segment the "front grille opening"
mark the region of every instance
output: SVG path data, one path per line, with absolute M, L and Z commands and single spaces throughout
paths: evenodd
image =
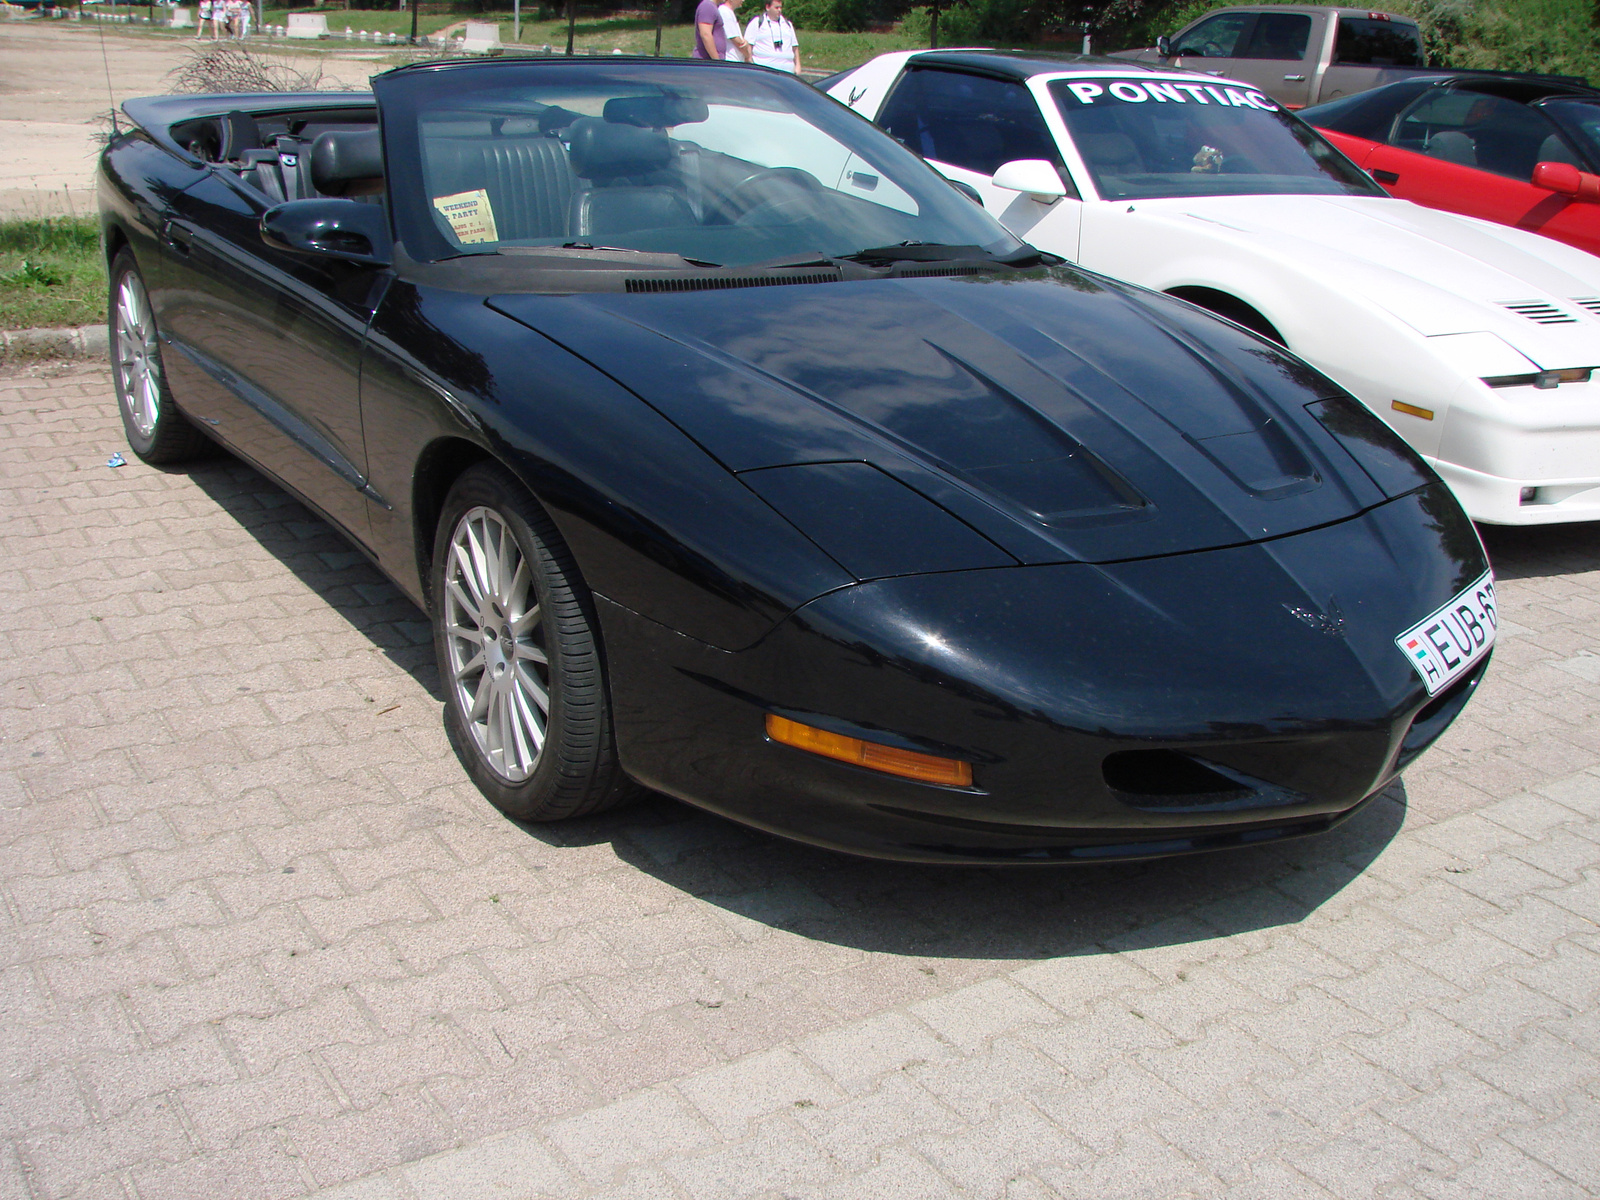
M 1249 796 L 1253 790 L 1187 755 L 1172 750 L 1160 749 L 1116 752 L 1103 759 L 1102 770 L 1107 785 L 1127 802 L 1140 807 L 1159 807 L 1167 804 L 1187 808 L 1202 804 L 1223 804 Z
M 637 277 L 625 279 L 625 288 L 627 293 L 679 293 L 696 291 L 839 282 L 841 276 L 836 272 L 800 274 L 776 274 L 747 277 L 725 276 L 656 278 L 652 277 Z

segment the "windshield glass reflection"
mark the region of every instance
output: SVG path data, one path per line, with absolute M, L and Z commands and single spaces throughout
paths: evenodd
M 1252 90 L 1197 79 L 1193 82 L 1053 80 L 1049 89 L 1103 199 L 1269 194 L 1385 195 L 1382 190 L 1310 128 L 1281 110 L 1274 101 Z
M 1021 244 L 901 146 L 804 84 L 769 72 L 678 63 L 608 65 L 536 63 L 392 74 L 375 81 L 386 115 L 392 156 L 410 159 L 416 186 L 396 199 L 403 241 L 425 260 L 466 255 L 611 248 L 680 255 L 692 264 L 740 266 L 913 243 L 963 246 L 1002 255 Z

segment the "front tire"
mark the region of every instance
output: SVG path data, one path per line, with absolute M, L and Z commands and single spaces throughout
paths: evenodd
M 208 439 L 179 412 L 167 387 L 154 315 L 134 255 L 125 247 L 114 257 L 111 269 L 108 318 L 111 363 L 119 411 L 130 447 L 141 460 L 156 465 L 173 463 L 200 456 L 211 448 Z
M 607 694 L 590 597 L 554 524 L 517 480 L 496 464 L 480 464 L 463 473 L 446 498 L 436 536 L 430 582 L 435 648 L 446 698 L 445 723 L 453 748 L 477 786 L 496 807 L 516 820 L 544 822 L 593 813 L 627 798 L 633 788 L 617 764 Z

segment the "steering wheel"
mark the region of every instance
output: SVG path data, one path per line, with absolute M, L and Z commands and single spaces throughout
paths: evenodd
M 1201 56 L 1206 57 L 1226 57 L 1225 52 L 1218 42 L 1205 42 L 1201 51 Z
M 818 180 L 808 172 L 796 167 L 772 167 L 758 170 L 728 190 L 725 197 L 727 205 L 740 213 L 735 222 L 741 222 L 754 213 L 763 209 L 779 210 L 797 203 L 809 203 L 824 190 Z M 778 196 L 762 196 L 761 190 L 773 184 L 778 185 Z M 743 197 L 746 192 L 753 193 L 747 198 Z M 780 194 L 785 190 L 790 191 L 789 195 Z

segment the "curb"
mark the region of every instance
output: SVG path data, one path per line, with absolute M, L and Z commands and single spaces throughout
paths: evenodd
M 0 331 L 0 360 L 51 358 L 92 358 L 107 355 L 109 350 L 108 328 L 103 324 L 76 327 L 46 328 Z

